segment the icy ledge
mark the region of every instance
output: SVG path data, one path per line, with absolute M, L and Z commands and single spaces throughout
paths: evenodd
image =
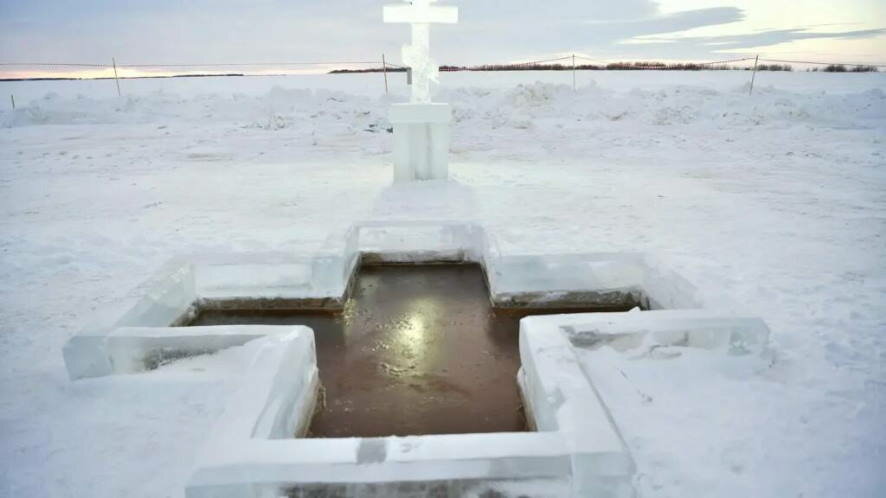
M 725 350 L 732 354 L 760 354 L 765 348 L 769 333 L 764 323 L 757 318 L 717 316 L 709 312 L 693 310 L 539 316 L 523 319 L 520 329 L 520 353 L 522 365 L 518 380 L 530 420 L 536 432 L 374 438 L 296 439 L 307 431 L 317 394 L 317 370 L 311 330 L 299 326 L 277 336 L 259 339 L 261 346 L 241 384 L 198 459 L 197 466 L 185 490 L 188 498 L 232 498 L 276 496 L 294 490 L 335 491 L 351 497 L 371 491 L 376 496 L 409 496 L 416 490 L 457 493 L 466 489 L 530 481 L 567 482 L 572 496 L 633 497 L 634 463 L 616 426 L 576 353 L 584 347 L 643 342 L 646 346 L 677 346 Z
M 236 254 L 172 261 L 138 290 L 138 297 L 122 304 L 112 318 L 82 330 L 68 341 L 63 351 L 70 379 L 130 373 L 148 369 L 166 358 L 217 351 L 276 331 L 274 327 L 178 327 L 188 323 L 200 309 L 341 309 L 362 261 L 381 263 L 464 262 L 479 263 L 485 270 L 491 299 L 497 307 L 585 307 L 641 306 L 647 309 L 699 308 L 694 287 L 675 273 L 659 269 L 641 254 L 611 253 L 532 255 L 504 255 L 483 227 L 467 222 L 362 222 L 331 238 L 324 249 L 310 254 Z

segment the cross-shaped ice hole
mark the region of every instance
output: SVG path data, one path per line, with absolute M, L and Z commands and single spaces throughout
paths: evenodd
M 369 437 L 403 435 L 515 432 L 528 430 L 516 381 L 521 362 L 518 347 L 519 320 L 526 315 L 554 313 L 559 310 L 526 308 L 506 311 L 492 307 L 481 266 L 469 264 L 454 265 L 376 266 L 363 267 L 357 276 L 352 293 L 341 312 L 203 310 L 191 325 L 306 325 L 314 330 L 320 379 L 325 393 L 310 427 L 310 434 L 319 437 Z M 631 303 L 612 307 L 609 311 L 627 310 Z M 589 307 L 569 311 L 588 311 Z

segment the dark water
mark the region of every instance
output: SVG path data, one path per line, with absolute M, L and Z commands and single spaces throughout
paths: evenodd
M 535 312 L 528 310 L 495 312 L 490 303 L 481 267 L 474 265 L 430 265 L 426 266 L 373 266 L 361 268 L 352 294 L 342 313 L 307 313 L 295 311 L 203 311 L 191 325 L 249 324 L 304 324 L 315 331 L 319 372 L 326 394 L 310 426 L 310 437 L 351 437 L 527 431 L 515 377 L 520 364 L 518 348 L 518 319 Z

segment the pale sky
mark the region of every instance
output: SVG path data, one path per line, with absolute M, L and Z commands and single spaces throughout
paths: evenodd
M 439 63 L 464 65 L 544 59 L 577 52 L 603 62 L 617 60 L 677 60 L 710 61 L 759 54 L 763 57 L 860 63 L 886 63 L 886 0 L 571 0 L 549 1 L 502 0 L 445 0 L 440 4 L 460 6 L 460 24 L 432 28 L 432 54 Z M 400 45 L 408 40 L 409 29 L 402 25 L 386 25 L 381 22 L 382 5 L 395 0 L 0 0 L 0 62 L 50 62 L 107 63 L 115 56 L 119 64 L 162 64 L 376 60 L 384 53 L 394 62 L 399 62 Z M 7 77 L 13 68 L 0 67 Z

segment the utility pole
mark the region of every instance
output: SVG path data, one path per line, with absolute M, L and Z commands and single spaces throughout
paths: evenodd
M 385 85 L 386 95 L 389 93 L 388 83 L 387 72 L 387 67 L 386 62 L 385 55 L 383 52 L 382 57 L 383 69 Z
M 120 88 L 118 75 L 117 70 L 116 62 L 114 57 L 112 57 L 112 62 L 114 73 L 116 85 L 118 93 L 118 97 L 122 96 Z
M 572 66 L 573 86 L 573 90 L 576 91 L 576 68 L 575 55 L 573 52 L 572 57 Z
M 755 61 L 753 71 L 752 78 L 749 91 L 749 96 L 752 95 L 758 64 L 759 55 L 755 56 Z

